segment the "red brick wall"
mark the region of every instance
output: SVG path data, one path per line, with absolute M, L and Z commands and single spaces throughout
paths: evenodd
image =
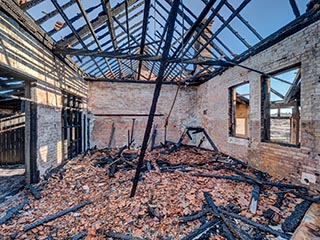
M 287 147 L 277 144 L 261 142 L 261 130 L 260 83 L 261 75 L 254 72 L 237 67 L 230 68 L 221 75 L 200 86 L 198 90 L 198 112 L 202 125 L 206 128 L 221 151 L 248 162 L 252 165 L 271 174 L 288 178 L 296 183 L 301 184 L 301 178 L 307 174 L 308 179 L 317 178 L 317 183 L 310 183 L 310 187 L 320 189 L 319 179 L 320 169 L 320 59 L 320 46 L 319 42 L 320 36 L 320 21 L 319 21 L 298 32 L 277 44 L 254 56 L 241 63 L 244 65 L 267 73 L 276 71 L 296 64 L 301 63 L 302 78 L 301 93 L 301 147 Z M 245 81 L 250 81 L 250 119 L 249 140 L 231 137 L 228 134 L 228 88 Z M 207 115 L 202 113 L 207 108 Z
M 122 146 L 127 144 L 128 129 L 131 131 L 132 119 L 135 118 L 134 140 L 138 144 L 142 143 L 148 116 L 140 116 L 133 117 L 115 116 L 110 117 L 102 116 L 94 116 L 98 114 L 149 114 L 151 104 L 155 85 L 154 84 L 122 83 L 92 82 L 90 84 L 89 110 L 93 116 L 92 132 L 91 137 L 91 146 L 97 145 L 99 147 L 107 147 L 110 140 L 112 125 L 114 122 L 115 130 L 114 138 L 112 142 L 112 146 Z M 196 87 L 182 87 L 180 90 L 170 118 L 167 133 L 167 140 L 177 141 L 186 126 L 199 126 L 199 121 L 195 113 L 196 109 Z M 173 85 L 163 85 L 159 99 L 156 113 L 164 116 L 155 116 L 153 123 L 158 125 L 156 144 L 164 141 L 164 130 L 165 120 L 168 114 L 176 92 L 177 86 Z

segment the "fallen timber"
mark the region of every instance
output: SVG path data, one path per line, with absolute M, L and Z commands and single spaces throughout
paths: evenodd
M 215 217 L 222 220 L 222 225 L 224 232 L 224 233 L 227 238 L 227 239 L 234 240 L 236 239 L 233 234 L 232 231 L 232 230 L 229 226 L 228 222 L 226 218 L 223 214 L 221 214 L 214 202 L 211 196 L 207 191 L 206 193 L 205 191 L 204 196 L 208 204 L 211 208 L 213 212 Z
M 6 211 L 6 215 L 4 217 L 0 218 L 0 224 L 1 224 L 5 223 L 21 210 L 22 210 L 25 205 L 29 203 L 29 200 L 28 199 L 24 201 L 16 206 L 11 208 Z
M 218 224 L 222 221 L 221 220 L 215 219 L 210 221 L 209 221 L 201 226 L 196 230 L 192 232 L 188 235 L 181 239 L 184 240 L 192 240 L 201 238 L 205 234 L 213 228 Z
M 109 237 L 116 238 L 114 239 L 129 240 L 146 240 L 143 238 L 137 238 L 133 237 L 130 235 L 120 233 L 112 231 L 108 231 L 110 232 L 107 232 L 106 236 Z
M 277 231 L 273 229 L 268 226 L 258 223 L 244 217 L 237 214 L 232 213 L 222 209 L 223 208 L 219 208 L 219 211 L 229 216 L 240 220 L 261 230 L 286 239 L 290 239 L 291 237 L 290 235 Z
M 23 228 L 24 231 L 28 231 L 41 225 L 48 222 L 58 218 L 67 214 L 71 212 L 72 212 L 76 211 L 85 206 L 94 203 L 91 201 L 87 201 L 82 203 L 81 203 L 70 208 L 64 210 L 57 213 L 44 218 L 35 222 L 31 224 L 27 225 L 24 227 Z

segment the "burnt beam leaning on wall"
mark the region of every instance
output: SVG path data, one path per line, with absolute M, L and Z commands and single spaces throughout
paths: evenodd
M 177 14 L 177 9 L 179 8 L 180 0 L 174 0 L 173 5 L 172 5 L 168 19 L 168 30 L 163 51 L 163 56 L 161 61 L 160 66 L 159 72 L 156 80 L 156 84 L 153 98 L 149 114 L 150 114 L 147 124 L 144 137 L 143 142 L 140 153 L 137 167 L 130 196 L 130 197 L 134 197 L 138 183 L 140 175 L 142 164 L 143 166 L 144 157 L 147 147 L 152 127 L 153 123 L 154 115 L 156 110 L 157 104 L 158 99 L 160 95 L 163 77 L 165 71 L 168 64 L 169 53 L 171 44 L 173 38 L 174 28 L 176 20 Z

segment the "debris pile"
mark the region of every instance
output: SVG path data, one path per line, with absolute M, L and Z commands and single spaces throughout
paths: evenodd
M 38 184 L 30 187 L 0 206 L 0 239 L 168 239 L 272 239 L 278 236 L 288 239 L 296 227 L 295 221 L 287 221 L 293 213 L 298 214 L 294 208 L 301 206 L 305 208 L 320 198 L 311 197 L 305 188 L 289 184 L 283 179 L 274 178 L 253 169 L 244 163 L 219 153 L 192 147 L 181 146 L 169 154 L 162 148 L 156 149 L 147 153 L 135 198 L 129 197 L 137 162 L 138 150 L 128 148 L 93 150 L 68 162 L 54 171 Z M 294 218 L 303 216 L 304 211 Z

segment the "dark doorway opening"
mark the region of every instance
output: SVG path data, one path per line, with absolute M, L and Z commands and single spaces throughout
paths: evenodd
M 26 116 L 25 113 L 25 103 L 21 100 L 25 95 L 25 86 L 24 81 L 7 75 L 0 74 L 0 203 L 8 197 L 14 194 L 24 187 L 26 178 L 25 137 Z
M 62 129 L 63 133 L 64 159 L 70 159 L 76 156 L 82 152 L 82 108 L 81 106 L 82 100 L 78 97 L 68 93 L 64 93 L 63 100 L 62 123 Z

